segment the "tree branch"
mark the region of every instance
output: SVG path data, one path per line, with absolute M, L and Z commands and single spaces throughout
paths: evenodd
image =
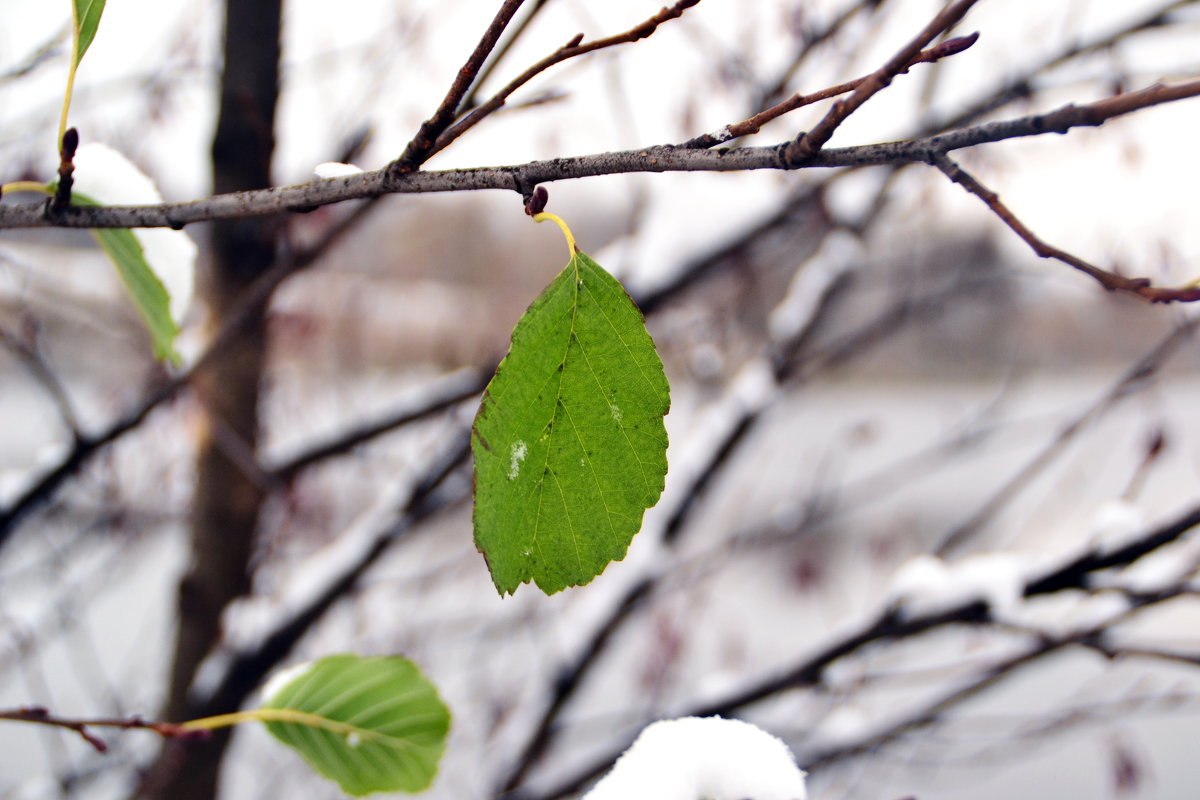
M 875 643 L 898 640 L 950 625 L 976 625 L 992 622 L 991 611 L 985 602 L 975 599 L 945 610 L 918 615 L 905 615 L 902 607 L 891 603 L 856 630 L 826 643 L 820 649 L 779 674 L 718 700 L 680 712 L 690 716 L 734 715 L 743 708 L 788 690 L 819 685 L 827 668 L 840 659 Z M 1091 548 L 1071 562 L 1027 581 L 1022 594 L 1026 598 L 1084 587 L 1089 576 L 1095 571 L 1129 565 L 1144 555 L 1177 540 L 1200 524 L 1200 506 L 1195 506 L 1169 522 L 1149 530 L 1128 545 L 1109 552 Z M 581 790 L 587 783 L 609 767 L 627 746 L 626 742 L 548 790 L 535 795 L 523 796 L 523 800 L 554 800 Z M 1146 605 L 1156 601 L 1154 595 L 1139 604 Z
M 903 48 L 890 58 L 888 62 L 859 85 L 851 96 L 835 103 L 828 113 L 812 130 L 802 134 L 783 151 L 783 156 L 788 164 L 802 163 L 817 153 L 829 140 L 840 125 L 852 114 L 872 97 L 888 86 L 897 75 L 907 70 L 925 47 L 935 38 L 957 23 L 978 0 L 958 0 L 945 8 L 912 40 Z
M 14 709 L 0 710 L 0 720 L 28 723 L 60 728 L 74 731 L 101 754 L 108 750 L 107 743 L 89 732 L 87 728 L 104 727 L 129 730 L 136 729 L 149 730 L 165 738 L 204 738 L 208 736 L 208 731 L 190 730 L 173 723 L 147 721 L 138 716 L 126 718 L 93 718 L 81 719 L 56 717 L 42 706 L 24 706 Z
M 1200 78 L 1174 84 L 1158 84 L 1085 105 L 1069 104 L 1049 112 L 979 125 L 939 135 L 900 141 L 821 150 L 802 164 L 791 164 L 781 151 L 788 145 L 701 150 L 672 145 L 528 162 L 523 165 L 416 172 L 389 176 L 387 169 L 283 187 L 223 194 L 200 200 L 144 206 L 69 207 L 49 218 L 42 203 L 0 205 L 0 229 L 60 227 L 91 228 L 181 227 L 195 222 L 305 211 L 324 205 L 388 194 L 434 193 L 493 189 L 519 191 L 541 183 L 613 174 L 707 171 L 720 172 L 868 166 L 920 162 L 933 164 L 937 156 L 952 151 L 1015 138 L 1066 132 L 1075 127 L 1094 127 L 1119 116 L 1157 105 L 1200 95 Z
M 462 100 L 469 90 L 484 62 L 524 0 L 505 0 L 474 50 L 460 69 L 446 95 L 433 115 L 421 125 L 416 135 L 409 143 L 400 157 L 387 168 L 389 172 L 401 173 L 414 171 L 434 153 L 435 141 L 451 124 Z
M 939 154 L 933 158 L 933 164 L 952 181 L 980 199 L 1040 257 L 1055 259 L 1089 275 L 1109 291 L 1133 294 L 1153 302 L 1194 301 L 1200 299 L 1200 286 L 1192 285 L 1175 288 L 1154 287 L 1148 278 L 1129 278 L 1098 267 L 1072 254 L 1050 245 L 1038 237 L 1003 203 L 998 194 L 988 188 L 944 154 Z
M 483 119 L 503 106 L 511 94 L 550 67 L 569 59 L 617 45 L 635 42 L 650 37 L 663 22 L 681 17 L 684 11 L 698 4 L 701 0 L 678 0 L 673 6 L 663 8 L 653 16 L 626 32 L 587 43 L 582 43 L 583 34 L 579 34 L 550 55 L 528 68 L 491 98 L 473 110 L 438 138 L 431 151 L 435 153 L 443 149 Z

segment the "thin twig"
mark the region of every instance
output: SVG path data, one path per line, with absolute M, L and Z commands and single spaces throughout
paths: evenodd
M 81 429 L 76 412 L 64 385 L 47 362 L 37 346 L 36 333 L 26 337 L 21 336 L 5 327 L 0 326 L 0 340 L 26 367 L 35 380 L 42 386 L 53 402 L 64 424 L 71 433 L 73 439 L 78 439 L 81 435 Z
M 526 32 L 534 20 L 547 5 L 550 0 L 535 0 L 533 5 L 522 19 L 508 29 L 507 34 L 490 55 L 478 73 L 468 93 L 462 100 L 458 109 L 458 115 L 461 116 L 473 110 L 478 104 L 478 94 L 496 69 Z
M 981 507 L 943 536 L 933 551 L 940 557 L 955 555 L 974 538 L 992 518 L 1038 475 L 1042 473 L 1067 447 L 1076 437 L 1109 409 L 1154 375 L 1183 345 L 1190 341 L 1200 324 L 1200 319 L 1192 319 L 1179 326 L 1132 366 L 1125 370 L 1109 389 L 1079 415 L 1069 421 L 1050 442 L 997 489 Z
M 462 100 L 466 95 L 488 56 L 524 0 L 504 0 L 500 9 L 467 60 L 458 72 L 450 88 L 437 109 L 431 117 L 423 123 L 400 157 L 388 167 L 389 171 L 400 173 L 416 170 L 435 152 L 434 143 L 453 121 Z
M 809 94 L 796 94 L 740 122 L 729 125 L 716 132 L 702 135 L 685 142 L 680 146 L 691 148 L 709 148 L 732 140 L 759 132 L 763 126 L 785 114 L 811 104 L 856 90 L 874 76 L 868 75 Z M 943 58 L 962 52 L 970 47 L 978 40 L 979 33 L 947 40 L 931 48 L 922 51 L 915 56 L 902 72 L 920 63 L 933 63 Z
M 998 195 L 944 154 L 939 154 L 933 157 L 933 164 L 950 179 L 981 200 L 1040 257 L 1058 260 L 1092 277 L 1109 291 L 1134 294 L 1152 302 L 1191 302 L 1200 299 L 1200 286 L 1192 285 L 1174 288 L 1153 286 L 1148 278 L 1129 278 L 1098 267 L 1072 254 L 1051 245 L 1038 237 L 1006 206 Z
M 103 753 L 107 751 L 107 743 L 89 732 L 88 728 L 106 727 L 129 730 L 136 729 L 149 730 L 165 738 L 197 738 L 207 735 L 207 732 L 190 730 L 174 723 L 147 721 L 138 716 L 126 718 L 66 718 L 54 716 L 46 708 L 39 706 L 23 706 L 18 708 L 0 710 L 0 720 L 28 723 L 60 728 L 73 731 L 99 752 Z
M 527 69 L 485 102 L 474 109 L 439 137 L 431 152 L 435 153 L 443 149 L 485 118 L 503 106 L 511 94 L 548 68 L 569 59 L 614 46 L 638 41 L 650 37 L 664 22 L 681 17 L 686 10 L 698 4 L 701 0 L 678 0 L 674 5 L 664 8 L 645 21 L 623 33 L 582 44 L 583 34 L 579 34 L 548 56 Z
M 893 604 L 887 606 L 857 629 L 823 644 L 819 650 L 774 676 L 703 705 L 684 710 L 681 714 L 690 716 L 735 715 L 743 708 L 789 690 L 814 687 L 821 683 L 826 669 L 835 662 L 870 645 L 914 637 L 925 632 L 951 625 L 979 625 L 993 621 L 985 602 L 969 600 L 951 608 L 919 615 L 905 615 Z M 1093 572 L 1129 564 L 1146 554 L 1177 540 L 1200 524 L 1200 506 L 1195 506 L 1169 522 L 1149 530 L 1128 545 L 1111 552 L 1089 550 L 1072 562 L 1026 582 L 1023 592 L 1025 598 L 1084 587 Z M 609 767 L 627 746 L 627 741 L 544 792 L 522 796 L 522 800 L 554 800 L 578 792 L 590 781 Z M 1145 600 L 1147 604 L 1155 601 L 1156 596 Z
M 800 164 L 813 157 L 829 140 L 840 125 L 851 115 L 877 93 L 887 87 L 895 77 L 905 71 L 927 45 L 958 22 L 978 0 L 957 0 L 934 17 L 917 36 L 895 54 L 878 70 L 870 75 L 848 98 L 836 102 L 822 120 L 811 130 L 801 135 L 784 150 L 783 155 L 789 164 Z
M 835 17 L 824 27 L 815 33 L 803 37 L 802 46 L 787 66 L 779 73 L 779 77 L 772 82 L 769 87 L 761 92 L 759 99 L 751 111 L 758 111 L 769 105 L 774 105 L 783 95 L 788 85 L 810 55 L 814 53 L 819 45 L 833 38 L 851 21 L 864 11 L 877 12 L 882 4 L 881 0 L 857 0 Z

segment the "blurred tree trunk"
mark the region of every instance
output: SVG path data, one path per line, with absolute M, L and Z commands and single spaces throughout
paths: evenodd
M 244 318 L 238 333 L 197 380 L 194 387 L 203 410 L 205 428 L 199 448 L 191 534 L 191 561 L 179 587 L 178 626 L 164 718 L 175 721 L 233 711 L 237 708 L 218 708 L 189 694 L 199 666 L 220 638 L 222 610 L 249 589 L 248 566 L 265 489 L 253 472 L 258 439 L 258 402 L 266 342 L 265 303 Z M 212 149 L 214 192 L 223 193 L 269 186 L 277 95 L 282 0 L 226 0 L 224 55 L 218 122 Z M 274 262 L 280 222 L 273 218 L 254 218 L 214 223 L 211 232 L 211 258 L 205 291 L 214 330 L 219 329 L 242 294 Z M 167 743 L 142 789 L 143 796 L 176 800 L 208 800 L 216 795 L 220 761 L 230 736 L 225 730 L 205 742 Z

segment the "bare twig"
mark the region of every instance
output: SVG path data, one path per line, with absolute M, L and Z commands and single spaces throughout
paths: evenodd
M 73 439 L 78 439 L 81 434 L 81 428 L 72 403 L 65 387 L 43 356 L 37 345 L 36 332 L 27 337 L 10 330 L 6 327 L 0 326 L 0 340 L 26 367 L 35 380 L 40 383 L 55 405 L 62 420 L 71 433 Z
M 524 0 L 505 0 L 475 48 L 457 74 L 450 88 L 437 109 L 431 117 L 423 123 L 400 157 L 387 168 L 390 172 L 403 173 L 415 170 L 433 154 L 435 141 L 453 121 L 462 100 L 469 90 L 484 62 Z
M 432 396 L 419 403 L 399 409 L 377 420 L 359 425 L 312 446 L 269 469 L 275 480 L 285 483 L 292 480 L 308 467 L 332 457 L 347 453 L 356 447 L 384 434 L 452 407 L 481 393 L 495 370 L 494 363 L 487 368 L 449 376 L 439 383 L 444 384 Z
M 878 11 L 882 4 L 882 0 L 856 0 L 819 30 L 804 37 L 799 50 L 790 62 L 760 95 L 751 111 L 758 111 L 769 105 L 775 105 L 784 94 L 788 85 L 808 58 L 819 45 L 834 38 L 848 23 L 864 12 L 874 13 Z
M 1175 288 L 1155 287 L 1148 278 L 1129 278 L 1098 267 L 1072 254 L 1048 244 L 1038 237 L 1007 207 L 996 193 L 988 188 L 943 153 L 934 157 L 933 162 L 949 179 L 980 199 L 1040 257 L 1058 260 L 1092 277 L 1109 291 L 1131 293 L 1153 302 L 1194 301 L 1200 299 L 1200 286 L 1192 285 Z
M 1105 51 L 1138 33 L 1155 30 L 1170 23 L 1170 17 L 1173 12 L 1183 7 L 1196 4 L 1197 0 L 1172 0 L 1151 11 L 1145 16 L 1100 36 L 1068 46 L 1056 54 L 1017 74 L 1008 76 L 1003 84 L 989 92 L 977 102 L 967 105 L 952 116 L 939 121 L 924 131 L 928 134 L 960 127 L 1015 101 L 1029 97 L 1035 93 L 1034 80 L 1042 74 L 1082 56 Z
M 978 0 L 958 0 L 943 10 L 913 39 L 859 86 L 854 91 L 850 97 L 836 102 L 822 120 L 811 130 L 801 135 L 781 153 L 788 163 L 797 165 L 811 158 L 827 143 L 839 126 L 852 114 L 878 92 L 886 88 L 897 75 L 905 71 L 931 41 L 957 23 Z
M 461 102 L 457 111 L 460 117 L 478 106 L 478 94 L 496 69 L 526 32 L 534 20 L 547 5 L 550 0 L 536 0 L 522 18 L 508 29 L 507 34 L 489 56 L 476 77 L 468 93 Z
M 679 17 L 688 9 L 698 4 L 701 0 L 678 0 L 673 6 L 666 7 L 645 21 L 623 33 L 582 44 L 583 35 L 579 34 L 550 55 L 528 68 L 488 100 L 474 109 L 438 138 L 431 152 L 439 152 L 483 119 L 503 106 L 510 95 L 543 71 L 563 61 L 613 46 L 639 41 L 652 35 L 662 23 Z
M 99 752 L 107 752 L 107 743 L 89 732 L 88 728 L 106 727 L 130 730 L 134 729 L 149 730 L 165 738 L 199 738 L 207 735 L 207 731 L 189 730 L 180 725 L 173 723 L 147 721 L 137 716 L 126 718 L 91 718 L 81 719 L 57 717 L 41 706 L 24 706 L 14 709 L 0 710 L 0 720 L 28 723 L 60 728 L 73 731 Z
M 631 150 L 529 162 L 515 166 L 388 174 L 387 169 L 285 187 L 220 194 L 201 200 L 140 206 L 68 207 L 51 219 L 44 214 L 44 206 L 36 203 L 0 205 L 0 229 L 55 227 L 82 228 L 181 227 L 194 222 L 276 214 L 393 193 L 429 193 L 494 189 L 524 192 L 540 183 L 605 175 L 642 172 L 781 170 L 898 164 L 917 162 L 932 163 L 939 154 L 1013 138 L 1064 133 L 1075 127 L 1096 127 L 1110 119 L 1142 109 L 1200 95 L 1200 79 L 1173 84 L 1158 84 L 1085 105 L 1070 104 L 1049 112 L 979 125 L 935 136 L 885 143 L 822 149 L 801 164 L 792 163 L 783 152 L 790 145 L 704 150 L 667 145 Z
M 944 536 L 933 551 L 940 556 L 955 555 L 1006 505 L 1038 475 L 1054 461 L 1076 437 L 1115 404 L 1129 395 L 1154 374 L 1185 344 L 1190 342 L 1200 324 L 1200 319 L 1192 319 L 1177 327 L 1149 352 L 1121 374 L 1109 389 L 1080 414 L 1068 422 L 1043 449 L 998 488 L 983 505 Z
M 868 75 L 809 94 L 796 94 L 742 121 L 725 127 L 716 132 L 702 135 L 685 142 L 681 147 L 698 148 L 709 148 L 745 136 L 759 132 L 763 126 L 785 114 L 816 102 L 856 90 L 874 76 Z M 902 72 L 920 63 L 931 63 L 966 50 L 978 40 L 979 33 L 950 39 L 920 53 L 912 59 Z
M 990 610 L 983 601 L 967 601 L 951 608 L 919 615 L 906 615 L 893 604 L 884 608 L 856 630 L 823 643 L 819 650 L 776 675 L 709 703 L 684 710 L 682 714 L 695 716 L 734 715 L 744 708 L 788 690 L 819 686 L 827 668 L 835 662 L 870 645 L 914 637 L 925 632 L 952 625 L 978 625 L 993 622 Z M 1130 564 L 1142 556 L 1179 539 L 1200 524 L 1200 505 L 1188 510 L 1172 521 L 1147 531 L 1128 545 L 1111 552 L 1090 550 L 1071 562 L 1026 582 L 1022 595 L 1027 598 L 1085 586 L 1089 576 L 1096 571 Z M 626 742 L 546 791 L 524 796 L 522 800 L 555 800 L 578 791 L 608 767 L 627 746 Z M 1177 588 L 1140 600 L 1137 605 L 1146 605 L 1178 595 Z

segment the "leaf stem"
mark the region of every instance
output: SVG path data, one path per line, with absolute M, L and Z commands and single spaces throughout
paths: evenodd
M 574 236 L 566 222 L 560 217 L 554 214 L 547 212 L 541 212 L 533 217 L 535 222 L 551 221 L 558 225 L 566 239 L 571 259 L 575 259 L 578 249 Z
M 252 721 L 293 723 L 329 731 L 336 734 L 349 735 L 354 734 L 363 739 L 373 738 L 379 735 L 374 731 L 334 720 L 318 715 L 293 709 L 264 707 L 256 709 L 236 712 L 197 719 L 182 723 L 180 727 L 186 730 L 214 730 Z
M 68 114 L 77 70 L 79 63 L 80 22 L 77 5 L 72 2 L 72 47 L 70 63 L 56 140 L 55 151 L 60 148 L 67 126 Z
M 34 192 L 49 195 L 53 193 L 51 188 L 46 184 L 34 181 L 14 181 L 0 186 L 0 195 L 7 195 L 20 192 Z

